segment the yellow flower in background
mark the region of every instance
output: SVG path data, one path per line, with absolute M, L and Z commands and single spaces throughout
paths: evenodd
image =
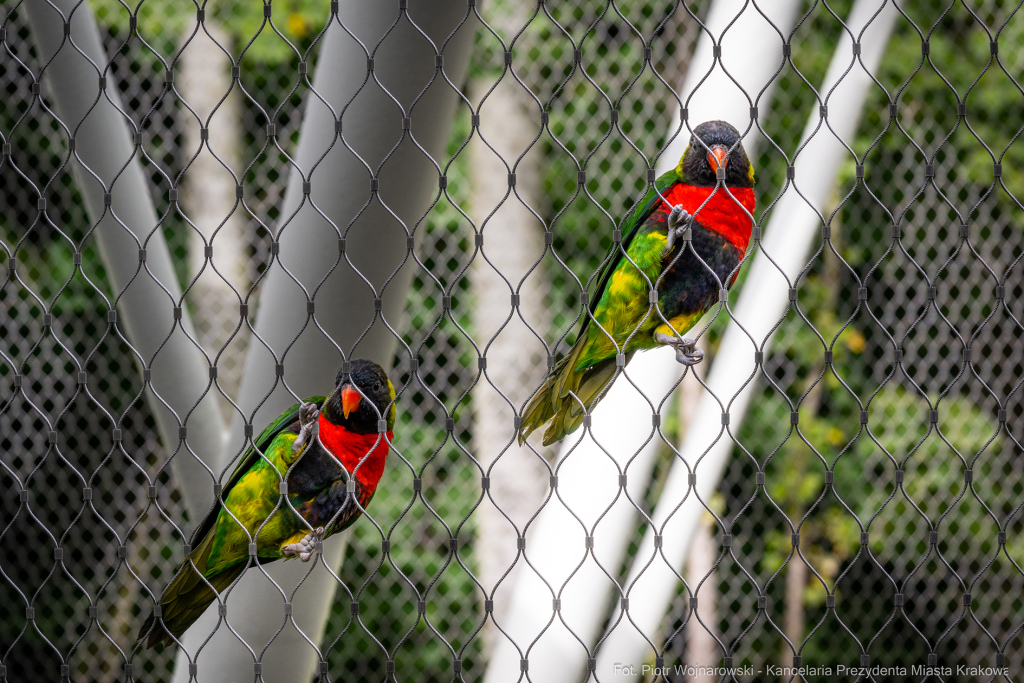
M 854 329 L 849 329 L 847 332 L 845 341 L 848 348 L 853 354 L 859 354 L 863 352 L 865 347 L 866 341 L 863 335 L 858 331 Z
M 842 431 L 835 427 L 830 427 L 826 433 L 826 440 L 833 446 L 838 446 L 844 442 L 844 435 Z
M 303 14 L 299 12 L 294 12 L 289 14 L 286 21 L 286 27 L 288 32 L 298 38 L 302 38 L 308 33 L 308 24 Z

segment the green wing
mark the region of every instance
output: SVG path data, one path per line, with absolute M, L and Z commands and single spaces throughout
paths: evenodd
M 204 538 L 216 522 L 223 499 L 260 457 L 260 452 L 266 452 L 272 441 L 290 425 L 298 420 L 301 403 L 296 403 L 287 409 L 267 426 L 253 441 L 255 447 L 250 446 L 240 459 L 228 480 L 223 486 L 221 498 L 215 502 L 210 512 L 193 535 L 192 539 L 193 545 L 198 545 L 198 541 Z M 326 398 L 318 395 L 306 398 L 305 403 L 313 403 L 321 408 Z
M 617 270 L 622 262 L 624 253 L 628 251 L 640 228 L 662 200 L 659 194 L 664 195 L 680 178 L 675 168 L 657 178 L 654 185 L 627 216 L 623 223 L 622 249 L 617 251 L 599 273 L 594 296 L 590 297 L 589 307 L 591 314 L 597 317 L 598 307 L 612 274 Z M 576 339 L 578 346 L 580 340 L 585 339 L 585 335 L 592 321 L 589 315 L 584 320 Z
M 657 178 L 654 185 L 628 215 L 623 223 L 622 249 L 617 251 L 610 261 L 603 267 L 598 276 L 598 284 L 589 306 L 591 313 L 596 313 L 597 307 L 611 276 L 616 270 L 637 234 L 640 227 L 654 211 L 661 199 L 658 193 L 666 194 L 670 187 L 680 180 L 675 168 Z M 576 339 L 582 339 L 585 331 L 589 325 L 591 317 L 587 316 Z

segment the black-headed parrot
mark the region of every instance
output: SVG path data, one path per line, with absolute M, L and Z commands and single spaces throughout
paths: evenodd
M 357 360 L 351 363 L 351 373 L 339 372 L 335 389 L 329 397 L 315 396 L 288 409 L 261 432 L 241 458 L 211 510 L 191 538 L 192 549 L 161 596 L 158 610 L 147 619 L 138 637 L 152 647 L 158 643 L 171 645 L 250 565 L 250 543 L 256 542 L 256 560 L 261 564 L 280 559 L 312 560 L 323 539 L 350 526 L 370 503 L 382 475 L 393 434 L 395 415 L 395 390 L 383 368 L 368 360 Z M 281 480 L 286 479 L 289 505 L 280 500 Z M 354 500 L 346 485 L 350 478 L 354 481 Z
M 622 353 L 627 364 L 636 351 L 664 345 L 675 347 L 677 361 L 690 366 L 703 359 L 703 352 L 681 334 L 692 327 L 719 298 L 720 290 L 732 286 L 750 239 L 755 199 L 753 190 L 754 172 L 736 128 L 723 121 L 708 121 L 697 126 L 677 167 L 656 179 L 655 185 L 622 223 L 622 250 L 614 255 L 598 279 L 599 284 L 574 346 L 557 364 L 524 409 L 519 436 L 520 444 L 536 429 L 550 421 L 542 442 L 548 446 L 578 428 L 584 417 L 584 407 L 591 412 L 617 373 L 616 355 Z M 652 284 L 657 290 L 657 309 L 651 307 Z

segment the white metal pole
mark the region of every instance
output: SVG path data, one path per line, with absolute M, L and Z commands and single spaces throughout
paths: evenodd
M 525 660 L 532 683 L 577 680 L 587 668 L 588 648 L 592 651 L 611 597 L 619 594 L 608 574 L 618 571 L 633 529 L 640 520 L 634 505 L 620 493 L 618 473 L 626 472 L 626 490 L 634 501 L 642 497 L 661 439 L 652 425 L 652 414 L 672 390 L 682 370 L 670 348 L 638 353 L 594 412 L 592 432 L 580 440 L 580 432 L 566 438 L 561 451 L 557 494 L 546 506 L 528 534 L 523 567 L 516 583 L 510 616 L 497 624 L 501 629 L 484 682 L 501 683 L 519 680 Z M 681 95 L 692 125 L 714 118 L 727 119 L 744 131 L 752 104 L 742 90 L 758 96 L 782 65 L 782 40 L 765 18 L 744 0 L 718 0 L 706 21 L 709 32 L 700 39 Z M 800 3 L 796 0 L 779 0 L 763 10 L 784 35 L 791 29 Z M 690 137 L 685 126 L 657 163 L 659 174 L 676 165 Z M 723 64 L 739 85 L 726 76 L 721 64 L 713 65 L 713 36 L 722 43 Z M 574 515 L 580 517 L 587 528 L 593 528 L 593 555 L 587 554 L 584 528 Z M 687 96 L 706 75 L 707 79 L 688 102 Z M 558 615 L 551 600 L 560 599 Z
M 862 66 L 854 55 L 849 34 L 842 35 L 820 92 L 829 112 L 827 128 L 816 110 L 808 121 L 803 138 L 806 144 L 795 161 L 795 188 L 789 188 L 773 211 L 760 252 L 755 259 L 714 364 L 695 419 L 681 446 L 681 456 L 691 469 L 677 461 L 673 467 L 629 576 L 630 621 L 619 624 L 608 636 L 598 656 L 597 674 L 610 677 L 616 665 L 634 665 L 636 675 L 627 679 L 639 680 L 643 662 L 654 659 L 648 640 L 659 642 L 661 635 L 658 630 L 679 584 L 675 572 L 681 569 L 692 535 L 711 495 L 716 490 L 734 444 L 720 423 L 724 405 L 730 414 L 733 433 L 741 423 L 753 393 L 754 381 L 736 395 L 755 374 L 754 351 L 766 343 L 772 328 L 787 311 L 789 287 L 802 268 L 823 222 L 819 215 L 834 184 L 840 164 L 848 153 L 840 140 L 851 140 L 872 83 L 869 72 L 876 71 L 898 13 L 889 2 L 882 8 L 882 0 L 857 0 L 846 25 L 860 40 Z M 656 530 L 664 539 L 660 556 L 654 544 Z M 696 471 L 696 491 L 689 490 L 689 471 Z
M 232 88 L 231 59 L 224 51 L 233 41 L 221 23 L 211 16 L 205 16 L 202 30 L 183 30 L 183 48 L 178 54 L 175 77 L 176 88 L 183 102 L 189 106 L 180 110 L 184 129 L 183 156 L 187 159 L 195 155 L 182 179 L 179 205 L 194 226 L 189 235 L 188 248 L 189 278 L 200 276 L 191 285 L 188 299 L 195 304 L 193 321 L 197 328 L 199 341 L 211 356 L 219 354 L 217 385 L 228 397 L 235 398 L 240 383 L 249 331 L 243 327 L 236 335 L 239 298 L 251 285 L 246 252 L 250 241 L 246 210 L 236 197 L 236 179 L 242 171 L 243 99 L 239 85 Z M 235 411 L 226 397 L 218 401 L 222 410 L 229 416 Z M 213 255 L 207 258 L 205 251 L 207 243 L 213 247 Z
M 435 48 L 419 31 L 424 31 L 443 54 L 445 75 L 457 87 L 463 84 L 477 21 L 471 16 L 446 46 L 445 41 L 468 13 L 466 2 L 414 0 L 400 19 L 399 2 L 342 2 L 320 46 L 312 93 L 307 95 L 306 112 L 278 228 L 280 260 L 272 265 L 264 283 L 238 401 L 257 432 L 298 397 L 330 392 L 343 359 L 335 343 L 353 358 L 369 358 L 389 369 L 397 343 L 396 329 L 406 302 L 409 281 L 416 264 L 410 260 L 396 273 L 407 253 L 407 228 L 412 231 L 438 191 L 438 171 L 425 152 L 440 162 L 451 129 L 457 98 L 455 88 L 436 72 Z M 325 543 L 322 563 L 279 562 L 247 571 L 227 598 L 226 624 L 212 607 L 186 632 L 176 666 L 175 683 L 189 681 L 187 653 L 196 659 L 199 683 L 253 682 L 255 658 L 259 657 L 262 682 L 309 681 L 318 673 L 319 646 L 338 584 L 334 574 L 342 560 L 346 539 L 336 535 Z M 236 414 L 228 449 L 217 465 L 228 468 L 243 446 L 243 420 Z M 374 54 L 374 74 L 388 93 L 368 73 L 367 57 L 357 41 L 340 26 L 339 20 L 372 51 L 387 33 Z M 325 215 L 346 235 L 345 253 L 358 272 L 344 259 L 321 286 L 339 255 L 339 236 Z M 356 154 L 335 138 L 335 119 L 344 110 L 341 132 Z M 304 289 L 315 296 L 315 322 L 308 319 Z M 283 361 L 285 387 L 276 380 L 275 360 L 268 347 Z M 385 281 L 380 312 L 375 311 L 374 294 L 363 275 L 379 293 Z M 378 200 L 371 198 L 371 171 L 378 173 Z M 408 110 L 414 101 L 408 130 L 404 130 L 402 106 Z M 393 453 L 387 467 L 403 466 Z M 286 617 L 285 600 L 291 601 L 291 617 Z M 304 181 L 311 183 L 305 198 Z
M 125 115 L 114 77 L 105 68 L 108 62 L 90 4 L 72 0 L 28 0 L 24 5 L 57 112 L 74 137 L 76 159 L 71 159 L 70 168 L 91 220 L 98 221 L 95 238 L 113 290 L 119 293 L 117 330 L 123 333 L 151 371 L 150 389 L 145 392 L 168 456 L 173 455 L 172 470 L 192 518 L 201 519 L 213 501 L 210 473 L 200 461 L 213 462 L 222 445 L 224 429 L 206 357 L 189 337 L 196 338 L 186 307 L 180 307 L 180 325 L 175 326 L 173 307 L 181 304 L 181 291 Z M 188 445 L 179 446 L 179 426 L 184 422 Z M 140 269 L 139 245 L 145 246 L 145 267 Z M 70 35 L 65 35 L 64 20 L 70 20 Z M 100 75 L 108 82 L 100 94 Z M 110 205 L 106 206 L 104 193 L 109 192 Z
M 557 451 L 554 446 L 537 450 L 518 446 L 515 437 L 513 406 L 521 406 L 546 374 L 546 349 L 526 322 L 537 329 L 550 329 L 551 317 L 543 302 L 551 286 L 542 267 L 527 275 L 544 252 L 544 225 L 532 212 L 542 194 L 541 150 L 534 144 L 540 119 L 532 116 L 521 87 L 509 74 L 497 88 L 487 92 L 493 83 L 481 78 L 474 90 L 474 102 L 484 101 L 480 108 L 479 136 L 469 147 L 473 193 L 472 204 L 485 244 L 484 251 L 476 255 L 469 273 L 474 299 L 473 333 L 487 359 L 487 368 L 473 391 L 473 451 L 492 482 L 474 516 L 476 527 L 475 555 L 479 566 L 478 578 L 493 606 L 494 619 L 501 621 L 509 608 L 516 576 L 524 563 L 516 563 L 518 532 L 539 509 L 548 492 L 548 460 L 553 461 Z M 515 193 L 510 192 L 504 160 L 517 160 L 532 144 L 532 150 L 518 163 Z M 499 634 L 490 620 L 481 633 L 486 654 Z M 519 314 L 512 314 L 511 293 L 519 291 Z M 512 36 L 527 18 L 523 18 L 507 33 Z

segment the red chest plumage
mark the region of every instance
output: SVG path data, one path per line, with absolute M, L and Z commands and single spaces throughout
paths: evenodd
M 746 212 L 754 213 L 755 205 L 755 195 L 751 188 L 729 188 L 721 187 L 716 191 L 716 187 L 698 187 L 679 183 L 673 186 L 665 196 L 670 206 L 681 204 L 685 210 L 695 216 L 698 222 L 706 227 L 719 233 L 741 251 L 745 252 L 750 238 L 752 223 Z M 662 209 L 668 210 L 663 202 Z
M 321 413 L 318 420 L 319 438 L 324 447 L 340 461 L 349 473 L 355 472 L 355 476 L 363 488 L 364 497 L 370 495 L 375 489 L 383 473 L 386 458 L 389 453 L 389 444 L 393 439 L 393 431 L 388 431 L 385 435 L 371 434 L 356 434 L 343 427 L 332 423 Z

